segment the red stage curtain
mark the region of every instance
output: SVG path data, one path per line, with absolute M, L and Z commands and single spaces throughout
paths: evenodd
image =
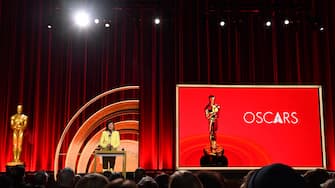
M 107 29 L 100 25 L 94 26 L 88 30 L 79 30 L 67 21 L 67 7 L 59 1 L 48 0 L 44 1 L 0 0 L 0 88 L 0 149 L 3 153 L 0 157 L 0 171 L 4 171 L 6 162 L 10 161 L 12 144 L 9 119 L 16 111 L 16 105 L 22 102 L 24 111 L 29 117 L 28 127 L 25 133 L 25 141 L 22 156 L 28 171 L 43 170 L 53 170 L 54 154 L 58 141 L 67 122 L 82 105 L 100 93 L 123 85 L 137 85 L 141 86 L 140 97 L 140 166 L 152 170 L 173 169 L 175 165 L 175 84 L 321 84 L 324 89 L 324 108 L 328 165 L 329 169 L 335 169 L 334 120 L 334 108 L 335 78 L 334 74 L 335 14 L 333 10 L 334 2 L 313 0 L 306 2 L 296 1 L 302 8 L 291 9 L 278 7 L 280 11 L 269 9 L 271 3 L 244 9 L 234 8 L 240 4 L 229 1 L 208 1 L 204 0 L 188 1 L 153 1 L 143 4 L 129 1 L 130 5 L 122 4 L 109 8 L 111 28 Z M 282 26 L 281 19 L 284 13 L 299 21 L 286 27 Z M 319 17 L 325 27 L 325 32 L 319 32 L 309 18 Z M 264 19 L 269 15 L 273 16 L 272 29 L 264 29 Z M 217 24 L 222 17 L 227 18 L 227 27 L 222 28 Z M 162 20 L 161 25 L 154 25 L 152 20 L 158 14 Z M 77 122 L 78 127 L 85 119 L 85 114 Z M 47 28 L 48 23 L 54 24 L 52 29 Z M 65 142 L 70 142 L 68 137 Z

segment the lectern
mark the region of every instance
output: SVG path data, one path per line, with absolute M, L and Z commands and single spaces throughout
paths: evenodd
M 123 177 L 126 177 L 126 151 L 122 150 L 123 151 L 114 150 L 108 151 L 100 150 L 96 150 L 94 153 L 94 172 L 96 172 L 97 161 L 97 157 L 102 156 L 100 157 L 105 157 L 122 156 L 123 158 L 122 169 L 122 173 Z

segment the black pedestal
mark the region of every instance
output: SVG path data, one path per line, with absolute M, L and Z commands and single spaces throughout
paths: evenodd
M 200 166 L 203 167 L 227 167 L 228 165 L 228 160 L 226 156 L 224 154 L 224 150 L 223 148 L 219 146 L 216 150 L 213 150 L 208 147 L 203 149 L 203 155 L 200 159 Z
M 23 177 L 25 173 L 25 168 L 24 164 L 17 164 L 15 165 L 11 164 L 7 164 L 6 167 L 6 175 L 10 176 L 11 177 Z

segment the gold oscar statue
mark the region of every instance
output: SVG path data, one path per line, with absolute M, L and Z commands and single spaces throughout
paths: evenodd
M 28 116 L 24 115 L 22 112 L 23 108 L 22 105 L 18 105 L 17 108 L 17 113 L 11 116 L 11 128 L 13 131 L 13 161 L 8 163 L 7 164 L 7 165 L 12 166 L 18 165 L 22 165 L 24 163 L 20 160 L 20 156 L 22 151 L 23 135 L 24 131 L 27 126 Z
M 217 140 L 218 121 L 220 109 L 220 105 L 216 104 L 215 101 L 215 96 L 210 94 L 208 98 L 209 100 L 208 104 L 205 107 L 205 117 L 207 118 L 208 122 L 209 141 L 209 145 L 206 145 L 203 149 L 203 154 L 201 158 L 200 159 L 200 166 L 205 167 L 224 167 L 228 166 L 228 160 L 226 156 L 224 154 L 224 149 L 222 144 L 217 144 Z M 222 132 L 221 135 L 222 137 Z
M 222 146 L 218 145 L 217 142 L 217 137 L 216 133 L 218 129 L 218 120 L 220 109 L 220 105 L 216 104 L 215 101 L 215 96 L 211 95 L 207 98 L 209 99 L 209 103 L 205 106 L 205 115 L 208 121 L 209 137 L 209 139 L 210 145 L 208 149 L 206 146 L 205 151 L 206 153 L 211 155 L 215 155 L 222 154 L 223 149 Z

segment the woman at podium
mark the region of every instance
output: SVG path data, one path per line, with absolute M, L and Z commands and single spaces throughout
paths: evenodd
M 106 130 L 102 132 L 102 133 L 99 144 L 103 151 L 110 151 L 117 150 L 117 149 L 120 144 L 120 135 L 118 130 L 117 132 L 114 128 L 114 124 L 112 121 L 108 121 L 106 125 Z M 102 158 L 103 162 L 103 171 L 109 171 L 107 170 L 113 171 L 115 164 L 115 157 L 111 157 L 107 156 Z

